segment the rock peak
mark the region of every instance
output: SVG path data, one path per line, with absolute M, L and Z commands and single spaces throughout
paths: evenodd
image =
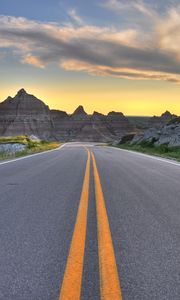
M 169 111 L 165 111 L 161 116 L 161 117 L 166 116 L 171 116 L 172 115 Z
M 19 90 L 17 94 L 17 95 L 21 96 L 20 95 L 28 94 L 27 93 L 25 90 L 25 88 L 24 90 L 23 88 Z
M 79 114 L 83 115 L 81 114 L 86 115 L 87 115 L 87 114 L 84 109 L 82 105 L 80 105 L 80 107 L 79 105 L 75 111 L 74 111 L 73 115 L 75 114 L 78 115 L 76 114 L 80 115 Z
M 113 111 L 109 112 L 107 116 L 110 117 L 124 117 L 123 113 L 122 112 L 118 112 Z
M 26 93 L 25 89 L 20 89 L 18 92 L 18 94 L 21 93 Z
M 94 111 L 92 115 L 93 120 L 94 118 L 97 119 L 101 119 L 105 117 L 105 115 L 103 115 L 103 114 L 96 111 Z
M 103 114 L 96 111 L 94 111 L 92 116 L 105 116 Z

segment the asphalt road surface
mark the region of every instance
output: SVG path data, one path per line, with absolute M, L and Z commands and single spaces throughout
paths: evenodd
M 57 150 L 0 164 L 0 300 L 121 300 L 180 300 L 180 164 L 172 161 L 108 147 L 103 147 L 90 144 L 70 143 Z

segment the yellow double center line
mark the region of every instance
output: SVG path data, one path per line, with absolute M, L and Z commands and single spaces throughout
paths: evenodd
M 92 152 L 92 157 L 94 174 L 95 190 L 96 204 L 97 218 L 98 240 L 99 269 L 100 275 L 100 290 L 101 300 L 122 300 L 122 295 L 120 286 L 118 273 L 115 256 L 111 234 L 102 188 L 94 154 Z M 65 271 L 63 281 L 61 288 L 59 300 L 80 300 L 84 259 L 86 236 L 88 205 L 89 194 L 90 172 L 90 153 L 87 148 L 88 155 L 83 185 L 77 217 L 68 257 Z
M 89 192 L 90 170 L 90 153 L 88 149 L 88 159 L 87 159 L 85 175 L 82 190 L 79 207 L 77 215 L 76 222 L 72 239 L 68 258 L 65 271 L 59 299 L 62 300 L 76 300 L 80 299 L 83 268 L 84 257 L 85 245 L 86 236 L 87 218 L 88 204 Z

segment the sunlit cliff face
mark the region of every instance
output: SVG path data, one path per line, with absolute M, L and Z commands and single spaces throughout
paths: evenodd
M 0 15 L 0 58 L 2 63 L 0 96 L 1 100 L 8 94 L 14 93 L 19 87 L 23 86 L 37 94 L 42 98 L 52 107 L 71 111 L 80 103 L 84 105 L 87 111 L 98 110 L 102 112 L 106 112 L 112 109 L 121 110 L 130 115 L 145 115 L 158 114 L 167 109 L 180 115 L 180 52 L 179 48 L 180 40 L 180 7 L 176 1 L 159 1 L 159 8 L 156 1 L 132 1 L 108 0 L 97 2 L 93 1 L 86 11 L 82 1 L 68 1 L 61 2 L 64 11 L 57 23 L 53 12 L 51 21 L 41 20 L 41 13 L 39 19 L 33 17 L 33 12 L 28 16 L 22 13 L 21 17 L 10 14 Z M 43 8 L 49 7 L 49 1 L 45 1 Z M 96 18 L 93 14 L 95 7 L 97 12 Z M 58 8 L 58 1 L 53 1 Z

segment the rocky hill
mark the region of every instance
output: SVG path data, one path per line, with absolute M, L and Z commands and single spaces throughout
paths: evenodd
M 159 116 L 155 116 L 149 119 L 148 126 L 148 127 L 153 128 L 160 128 L 167 124 L 172 120 L 177 117 L 176 115 L 172 114 L 168 111 L 167 111 L 162 114 L 162 115 L 158 117 Z
M 151 126 L 150 128 L 139 134 L 135 135 L 132 141 L 131 142 L 132 144 L 136 143 L 137 144 L 146 143 L 153 144 L 158 146 L 162 145 L 166 145 L 169 147 L 173 147 L 180 146 L 180 117 L 178 117 L 166 111 L 167 112 L 163 113 L 160 117 L 154 117 L 148 122 Z
M 135 128 L 121 112 L 111 112 L 107 115 L 105 115 L 95 112 L 91 115 L 87 114 L 82 106 L 80 106 L 70 115 L 63 111 L 54 110 L 50 110 L 48 106 L 34 96 L 29 94 L 23 89 L 21 89 L 14 98 L 8 97 L 4 102 L 0 103 L 0 136 L 33 135 L 41 139 L 48 140 L 75 141 L 94 141 L 107 142 L 118 141 L 125 135 L 136 131 Z

